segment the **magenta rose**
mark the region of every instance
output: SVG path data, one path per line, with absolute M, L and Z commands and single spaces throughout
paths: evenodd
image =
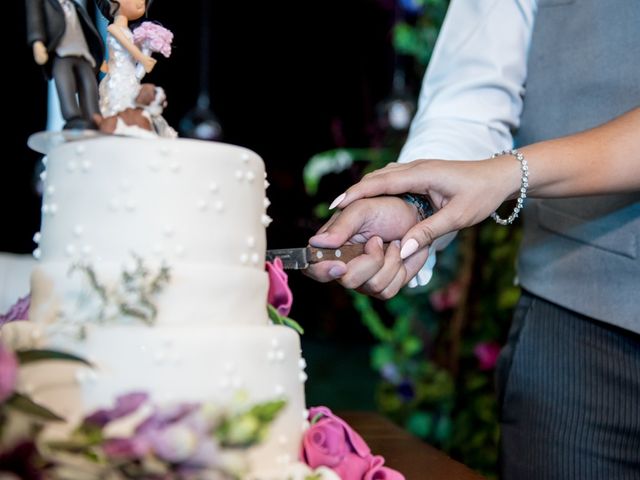
M 491 370 L 495 367 L 501 348 L 499 344 L 495 342 L 483 342 L 476 345 L 474 349 L 474 353 L 479 363 L 479 370 Z
M 22 298 L 21 298 L 9 309 L 7 313 L 0 315 L 0 327 L 6 323 L 18 320 L 28 320 L 28 313 L 30 306 L 30 295 L 28 295 Z
M 8 399 L 13 393 L 17 382 L 18 370 L 18 361 L 16 356 L 13 351 L 10 350 L 0 343 L 0 403 Z
M 293 296 L 288 284 L 288 277 L 284 270 L 281 258 L 275 258 L 274 263 L 266 262 L 266 268 L 269 278 L 268 303 L 276 309 L 280 315 L 287 316 L 290 312 L 293 300 Z
M 404 476 L 398 472 L 384 466 L 384 457 L 372 455 L 369 447 L 359 434 L 352 429 L 345 421 L 335 415 L 326 407 L 315 407 L 310 410 L 309 418 L 313 423 L 304 434 L 301 455 L 301 459 L 313 469 L 323 466 L 329 467 L 337 473 L 342 480 L 404 480 Z

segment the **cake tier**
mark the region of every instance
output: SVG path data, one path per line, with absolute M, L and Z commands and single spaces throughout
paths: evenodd
M 169 280 L 159 293 L 152 297 L 158 312 L 153 322 L 156 326 L 239 325 L 267 325 L 266 306 L 267 301 L 268 279 L 266 272 L 247 268 L 176 262 L 170 266 Z M 70 263 L 43 261 L 33 271 L 31 278 L 32 302 L 29 319 L 40 324 L 50 324 L 61 321 L 78 324 L 83 322 L 94 323 L 105 313 L 105 305 L 98 301 L 99 295 L 92 287 L 87 275 L 80 271 L 70 271 Z M 95 270 L 97 280 L 109 290 L 117 289 L 122 283 L 123 265 L 101 262 Z M 157 272 L 157 265 L 148 265 L 151 272 Z
M 80 364 L 64 362 L 44 362 L 23 367 L 19 386 L 35 399 L 73 422 L 94 409 L 111 406 L 117 396 L 135 391 L 147 392 L 153 401 L 162 404 L 167 402 L 204 401 L 220 405 L 233 405 L 240 393 L 247 405 L 281 398 L 287 401 L 286 407 L 273 424 L 267 442 L 249 452 L 252 465 L 259 468 L 276 467 L 297 458 L 304 421 L 304 363 L 301 359 L 299 337 L 295 331 L 285 327 L 269 325 L 261 327 L 171 327 L 105 326 L 91 328 L 83 341 L 63 335 L 51 334 L 47 346 L 84 356 L 94 364 L 94 370 Z
M 176 261 L 254 268 L 263 271 L 265 246 L 265 227 L 264 164 L 257 154 L 244 148 L 225 144 L 192 140 L 147 140 L 112 136 L 103 138 L 66 143 L 54 149 L 48 156 L 42 210 L 42 239 L 37 256 L 48 261 L 71 261 L 81 258 L 102 262 L 123 262 L 133 254 L 160 259 L 170 264 Z

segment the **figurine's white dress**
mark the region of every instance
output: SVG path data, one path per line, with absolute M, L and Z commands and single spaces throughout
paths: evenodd
M 135 101 L 140 89 L 140 83 L 136 76 L 136 61 L 126 48 L 114 37 L 108 33 L 107 36 L 107 44 L 109 52 L 108 67 L 108 73 L 102 80 L 99 85 L 100 107 L 101 114 L 106 117 L 114 115 L 126 109 L 135 107 Z M 121 28 L 126 35 L 133 43 L 133 33 L 127 28 Z

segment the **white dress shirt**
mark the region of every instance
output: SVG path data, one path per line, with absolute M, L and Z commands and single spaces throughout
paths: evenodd
M 496 152 L 513 146 L 512 130 L 518 127 L 522 107 L 528 54 L 538 0 L 451 0 L 449 8 L 423 81 L 416 114 L 412 122 L 408 138 L 397 161 L 404 163 L 419 159 L 473 160 L 486 159 Z M 434 241 L 428 261 L 408 286 L 425 285 L 431 278 L 437 250 L 444 248 L 454 237 L 455 232 Z

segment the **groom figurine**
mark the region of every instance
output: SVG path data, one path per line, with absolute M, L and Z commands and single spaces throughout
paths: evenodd
M 35 62 L 44 67 L 45 77 L 54 79 L 60 103 L 62 115 L 65 120 L 64 129 L 76 129 L 95 128 L 93 116 L 99 113 L 97 78 L 98 71 L 104 57 L 104 46 L 100 35 L 84 7 L 75 0 L 26 0 L 27 26 L 28 43 L 31 45 Z

